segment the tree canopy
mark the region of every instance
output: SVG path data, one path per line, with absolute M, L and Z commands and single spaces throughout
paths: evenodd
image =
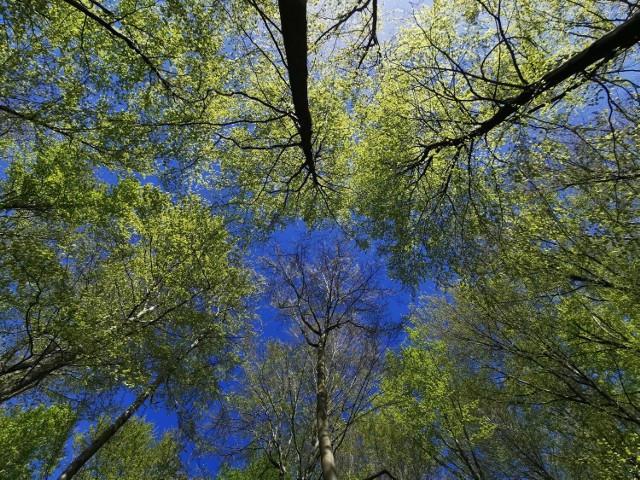
M 632 479 L 640 472 L 640 322 L 640 163 L 640 5 L 629 0 L 433 0 L 402 11 L 400 2 L 309 0 L 6 0 L 0 5 L 0 478 L 182 478 L 196 475 L 186 452 L 215 452 L 227 460 L 218 478 L 323 478 Z M 390 294 L 375 278 L 386 273 L 413 294 L 411 313 L 401 322 L 381 306 Z M 141 415 L 149 403 L 176 414 L 176 429 L 163 433 Z M 270 303 L 298 332 L 292 336 L 280 323 L 272 339 L 257 326 L 272 322 L 264 306 Z M 315 240 L 297 244 L 287 225 L 319 230 Z M 402 322 L 407 336 L 399 345 L 389 338 Z M 387 264 L 385 270 L 370 260 L 372 250 Z M 207 426 L 217 414 L 226 431 Z

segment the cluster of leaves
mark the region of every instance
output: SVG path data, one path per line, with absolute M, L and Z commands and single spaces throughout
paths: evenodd
M 638 470 L 638 316 L 638 182 L 637 47 L 596 64 L 565 84 L 547 90 L 512 112 L 509 121 L 493 126 L 491 122 L 535 81 L 631 14 L 628 5 L 601 2 L 562 4 L 554 2 L 464 2 L 455 8 L 437 2 L 416 17 L 419 24 L 401 35 L 385 84 L 380 88 L 380 108 L 362 109 L 374 128 L 362 145 L 361 212 L 369 219 L 368 230 L 382 241 L 397 275 L 409 282 L 420 280 L 428 272 L 440 279 L 446 295 L 423 299 L 413 312 L 409 344 L 390 359 L 376 428 L 393 438 L 396 430 L 411 439 L 399 454 L 433 477 L 487 478 L 636 478 Z M 379 446 L 367 454 L 391 463 L 395 453 Z M 418 478 L 419 474 L 397 467 L 398 478 Z
M 413 285 L 426 278 L 438 278 L 446 296 L 422 300 L 412 316 L 414 324 L 407 347 L 390 357 L 373 421 L 357 426 L 346 449 L 336 455 L 346 477 L 363 478 L 375 465 L 399 478 L 526 478 L 636 478 L 638 469 L 638 317 L 638 202 L 639 186 L 637 45 L 607 52 L 561 82 L 554 80 L 578 57 L 586 59 L 605 32 L 637 20 L 637 7 L 624 2 L 464 2 L 436 2 L 415 14 L 416 24 L 401 32 L 378 74 L 352 105 L 359 136 L 347 178 L 349 210 L 356 213 L 354 233 L 376 239 L 396 276 Z
M 0 460 L 0 474 L 4 478 L 10 478 L 18 480 L 29 480 L 33 478 L 45 478 L 51 473 L 62 456 L 65 443 L 72 427 L 76 421 L 76 416 L 69 406 L 60 404 L 47 407 L 41 405 L 25 410 L 15 407 L 9 409 L 3 408 L 0 412 Z
M 156 439 L 153 425 L 139 418 L 131 419 L 103 448 L 101 448 L 86 466 L 76 477 L 82 480 L 100 479 L 111 480 L 149 480 L 167 478 L 179 480 L 189 478 L 184 470 L 180 457 L 180 453 L 183 447 L 171 432 L 165 432 L 160 439 Z M 76 449 L 81 450 L 96 433 L 108 423 L 108 419 L 99 421 L 85 437 L 76 438 Z
M 318 459 L 331 448 L 348 479 L 378 473 L 405 479 L 452 475 L 459 478 L 633 478 L 639 471 L 638 320 L 640 262 L 639 223 L 638 4 L 627 1 L 436 0 L 415 11 L 413 20 L 388 43 L 379 44 L 379 6 L 377 0 L 337 1 L 57 0 L 0 1 L 0 269 L 0 401 L 12 405 L 1 412 L 0 451 L 9 453 L 0 474 L 20 478 L 51 475 L 77 419 L 94 420 L 121 408 L 117 398 L 126 392 L 137 399 L 120 418 L 125 422 L 151 395 L 179 412 L 184 433 L 196 434 L 199 414 L 219 395 L 219 382 L 240 358 L 246 368 L 236 392 L 220 400 L 233 410 L 233 434 L 250 438 L 243 466 L 226 468 L 224 478 L 309 478 L 319 474 Z M 328 221 L 379 247 L 395 277 L 412 286 L 435 278 L 446 295 L 419 301 L 406 347 L 389 355 L 387 373 L 380 375 L 379 343 L 370 348 L 358 332 L 382 334 L 368 275 L 351 256 L 320 249 L 316 265 L 278 253 L 271 263 L 274 306 L 295 323 L 305 341 L 291 346 L 273 342 L 261 350 L 232 342 L 247 326 L 247 301 L 257 282 L 243 263 L 238 245 L 299 217 L 313 227 Z M 108 414 L 77 447 L 80 458 L 116 424 L 110 439 L 77 475 L 138 478 L 182 475 L 176 438 L 157 439 L 152 427 L 135 419 L 123 427 Z M 315 437 L 333 440 L 317 446 Z M 47 441 L 30 433 L 46 432 Z
M 354 176 L 355 208 L 365 220 L 360 227 L 382 241 L 396 275 L 410 283 L 432 275 L 446 280 L 446 271 L 461 275 L 469 272 L 496 242 L 511 241 L 504 232 L 512 229 L 513 222 L 526 222 L 528 208 L 539 210 L 570 209 L 574 188 L 612 189 L 620 180 L 632 186 L 637 177 L 637 111 L 637 82 L 633 81 L 637 58 L 637 46 L 606 62 L 598 62 L 578 76 L 547 90 L 535 82 L 589 45 L 604 30 L 609 30 L 631 14 L 623 3 L 597 2 L 574 4 L 569 8 L 558 2 L 501 2 L 463 1 L 454 6 L 437 2 L 417 14 L 417 24 L 400 35 L 371 104 L 363 104 L 360 115 L 370 127 L 364 129 Z M 539 93 L 518 109 L 516 99 L 534 85 Z M 498 122 L 507 107 L 514 109 L 506 119 Z M 584 206 L 575 218 L 586 220 Z M 526 242 L 536 233 L 521 233 Z

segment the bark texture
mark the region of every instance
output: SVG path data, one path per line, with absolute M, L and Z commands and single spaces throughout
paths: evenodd
M 326 335 L 322 335 L 320 343 L 317 349 L 317 391 L 316 418 L 318 441 L 322 471 L 323 480 L 337 480 L 337 475 L 335 466 L 335 462 L 329 429 L 328 414 L 327 371 L 326 373 L 325 356 Z

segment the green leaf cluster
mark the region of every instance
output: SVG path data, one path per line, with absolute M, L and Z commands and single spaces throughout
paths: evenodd
M 100 479 L 105 480 L 147 480 L 178 479 L 187 478 L 180 456 L 182 447 L 175 437 L 171 432 L 166 432 L 159 439 L 153 424 L 135 416 L 102 448 L 98 452 L 86 466 L 76 477 L 82 480 Z M 77 436 L 75 444 L 79 450 L 85 446 L 88 437 Z M 100 421 L 88 434 L 89 440 L 102 426 L 104 421 Z
M 64 454 L 64 447 L 69 434 L 76 421 L 76 415 L 69 406 L 61 404 L 55 404 L 48 406 L 41 405 L 25 410 L 18 407 L 4 408 L 0 411 L 0 474 L 2 478 L 21 480 L 44 479 L 49 476 Z

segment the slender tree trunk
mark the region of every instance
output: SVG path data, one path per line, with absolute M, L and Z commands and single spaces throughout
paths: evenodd
M 282 451 L 282 446 L 280 442 L 277 443 L 278 456 L 278 460 L 279 478 L 282 480 L 286 480 L 287 474 L 286 468 L 284 464 L 284 461 Z
M 58 480 L 69 480 L 92 458 L 95 453 L 107 443 L 143 404 L 158 388 L 162 383 L 166 377 L 160 375 L 147 389 L 143 391 L 129 407 L 110 425 L 99 434 L 69 465 L 58 478 Z
M 323 475 L 323 480 L 337 480 L 334 455 L 329 432 L 328 409 L 327 376 L 325 358 L 326 334 L 323 334 L 317 348 L 317 390 L 316 419 L 319 449 L 321 464 Z

